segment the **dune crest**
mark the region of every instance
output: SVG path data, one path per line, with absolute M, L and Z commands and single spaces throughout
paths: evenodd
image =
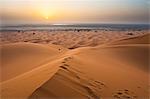
M 110 44 L 115 44 L 119 45 L 124 44 L 150 44 L 150 34 L 146 34 L 144 35 L 138 36 L 126 38 L 127 39 L 123 39 L 119 41 L 116 41 Z
M 19 98 L 23 99 L 28 97 L 34 90 L 46 81 L 46 79 L 50 79 L 52 75 L 54 75 L 58 69 L 57 65 L 55 64 L 59 63 L 59 59 L 57 61 L 57 58 L 59 58 L 68 50 L 64 48 L 59 46 L 53 45 L 46 45 L 27 43 L 17 43 L 15 44 L 10 44 L 2 46 L 1 45 L 2 49 L 1 53 L 2 55 L 2 71 L 1 82 L 0 84 L 2 89 L 1 94 L 2 94 L 2 98 L 6 98 L 6 99 L 11 97 L 14 98 Z

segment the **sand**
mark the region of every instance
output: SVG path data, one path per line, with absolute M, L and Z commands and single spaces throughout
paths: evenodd
M 133 30 L 127 31 L 119 31 L 101 30 L 92 30 L 88 31 L 84 30 L 77 32 L 79 31 L 75 31 L 72 30 L 68 31 L 6 31 L 0 32 L 0 40 L 1 38 L 0 44 L 2 44 L 22 42 L 36 43 L 41 44 L 49 44 L 60 45 L 66 48 L 73 49 L 81 47 L 85 47 L 92 46 L 92 47 L 111 42 L 118 40 L 126 39 L 129 38 L 143 35 L 148 33 L 148 31 L 147 30 L 137 31 L 131 31 Z
M 79 38 L 75 36 L 76 39 L 84 41 L 82 44 L 76 43 L 76 47 L 72 49 L 72 45 L 66 44 L 65 41 L 60 43 L 54 44 L 41 42 L 41 40 L 38 42 L 24 42 L 25 38 L 10 40 L 9 37 L 3 37 L 2 43 L 3 42 L 1 54 L 2 54 L 2 66 L 1 64 L 2 72 L 0 85 L 1 89 L 1 98 L 4 99 L 101 99 L 114 99 L 148 99 L 149 97 L 149 60 L 150 43 L 148 41 L 150 34 L 144 33 L 135 33 L 135 35 L 126 35 L 123 33 L 116 33 L 115 36 L 110 35 L 115 32 L 110 31 L 109 35 L 101 33 L 96 34 L 97 32 L 94 34 L 86 33 Z M 95 45 L 88 40 L 82 40 L 81 38 L 87 39 L 88 34 L 93 37 L 98 38 L 96 35 L 101 35 L 107 42 L 100 42 L 100 38 L 98 39 L 99 43 Z M 74 37 L 73 34 L 70 34 L 67 32 L 70 37 Z M 28 33 L 23 35 L 24 36 L 28 36 Z M 92 46 L 89 45 L 89 41 L 92 45 Z M 58 41 L 58 39 L 51 41 Z M 65 40 L 63 37 L 61 40 Z M 34 39 L 30 39 L 31 41 Z

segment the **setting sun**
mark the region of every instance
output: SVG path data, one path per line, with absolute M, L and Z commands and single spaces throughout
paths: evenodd
M 0 13 L 3 23 L 8 24 L 14 24 L 22 22 L 27 23 L 44 23 L 46 19 L 49 23 L 79 23 L 77 22 L 84 23 L 114 23 L 112 22 L 119 23 L 147 23 L 149 18 L 148 17 L 148 7 L 149 3 L 145 0 L 96 0 L 48 0 L 4 0 L 0 1 L 0 8 L 3 9 Z M 28 5 L 28 7 L 25 6 Z
M 44 18 L 48 20 L 50 18 L 48 16 Z

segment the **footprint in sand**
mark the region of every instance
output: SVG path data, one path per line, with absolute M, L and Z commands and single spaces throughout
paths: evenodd
M 62 64 L 63 62 L 63 64 L 67 62 L 63 61 Z
M 70 75 L 70 76 L 72 79 L 74 83 L 75 84 L 87 92 L 87 96 L 89 97 L 93 97 L 89 99 L 100 99 L 100 94 L 103 89 L 106 88 L 106 85 L 103 83 L 99 81 L 97 81 L 88 77 L 85 73 L 81 73 L 81 71 L 77 69 L 72 68 L 67 62 L 71 60 L 72 59 L 74 58 L 72 57 L 66 57 L 68 58 L 64 58 L 63 62 L 62 60 L 62 65 L 60 66 L 61 70 L 69 75 Z M 69 78 L 65 77 L 68 79 L 71 79 Z
M 64 66 L 60 66 L 60 68 L 67 70 L 69 69 Z
M 73 66 L 68 65 L 68 62 L 72 60 L 74 58 L 72 56 L 64 58 L 62 62 L 61 61 L 62 65 L 62 66 L 67 67 L 71 66 L 70 67 L 69 69 L 71 69 L 79 73 L 83 73 L 81 71 L 75 68 L 73 68 Z
M 63 59 L 65 60 L 63 61 L 68 61 L 74 58 L 72 57 L 68 57 Z
M 119 90 L 113 94 L 113 97 L 116 99 L 137 99 L 137 97 L 134 92 L 131 91 L 127 89 L 123 89 L 125 90 Z

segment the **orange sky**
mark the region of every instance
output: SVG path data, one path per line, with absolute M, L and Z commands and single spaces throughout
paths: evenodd
M 13 24 L 22 23 L 144 23 L 148 22 L 148 8 L 149 2 L 146 0 L 5 0 L 1 0 L 0 3 L 1 12 L 0 13 L 1 17 L 1 21 L 4 23 L 15 23 Z

